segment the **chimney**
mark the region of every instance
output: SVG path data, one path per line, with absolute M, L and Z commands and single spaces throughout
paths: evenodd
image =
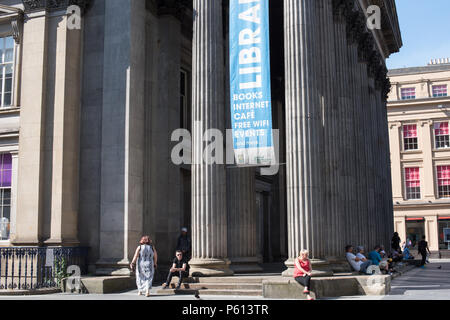
M 432 65 L 449 64 L 450 64 L 450 58 L 441 58 L 437 59 L 431 59 L 428 65 L 430 66 Z

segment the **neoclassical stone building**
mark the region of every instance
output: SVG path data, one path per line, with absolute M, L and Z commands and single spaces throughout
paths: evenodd
M 158 250 L 160 265 L 169 264 L 181 226 L 189 226 L 192 236 L 192 273 L 207 275 L 227 275 L 240 271 L 256 272 L 264 262 L 284 262 L 290 267 L 301 248 L 309 249 L 317 269 L 339 269 L 345 244 L 372 246 L 381 243 L 388 245 L 393 228 L 393 216 L 386 103 L 390 85 L 384 60 L 402 46 L 394 0 L 270 0 L 270 16 L 273 124 L 280 132 L 279 174 L 261 177 L 257 168 L 243 168 L 227 165 L 176 165 L 171 162 L 172 132 L 179 128 L 191 129 L 194 121 L 200 122 L 203 129 L 214 128 L 222 130 L 230 127 L 228 62 L 228 0 L 0 0 L 0 27 L 2 62 L 2 103 L 0 111 L 0 150 L 2 154 L 2 223 L 7 227 L 1 244 L 5 246 L 88 246 L 91 270 L 99 274 L 128 274 L 128 265 L 142 234 L 151 234 Z M 381 29 L 369 30 L 366 25 L 366 8 L 373 3 L 381 8 Z M 73 28 L 67 6 L 77 4 L 82 12 L 81 29 Z M 203 149 L 202 130 L 192 132 L 192 155 Z

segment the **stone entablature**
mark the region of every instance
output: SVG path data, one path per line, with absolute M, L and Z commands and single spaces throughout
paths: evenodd
M 366 19 L 367 19 L 362 8 L 358 2 L 351 0 L 333 0 L 333 6 L 334 16 L 337 21 L 344 21 L 347 25 L 347 38 L 351 44 L 356 44 L 358 47 L 358 57 L 360 62 L 367 63 L 367 68 L 369 76 L 375 79 L 375 85 L 377 89 L 382 89 L 384 95 L 386 99 L 391 87 L 391 85 L 387 76 L 388 71 L 385 64 L 385 58 L 378 49 L 376 40 L 372 32 L 367 28 Z
M 87 8 L 92 0 L 22 0 L 24 7 L 26 13 L 43 10 L 52 11 L 66 10 L 70 5 L 76 5 L 80 7 L 84 12 Z

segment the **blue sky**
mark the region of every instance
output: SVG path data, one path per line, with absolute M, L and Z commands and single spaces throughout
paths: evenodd
M 450 57 L 450 0 L 396 0 L 397 9 L 399 17 L 403 41 L 403 47 L 399 53 L 393 54 L 387 61 L 388 69 L 428 65 L 430 59 L 445 58 Z

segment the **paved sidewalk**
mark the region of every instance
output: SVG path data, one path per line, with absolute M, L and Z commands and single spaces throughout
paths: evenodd
M 151 296 L 148 298 L 144 296 L 139 296 L 137 290 L 134 290 L 127 292 L 115 294 L 107 294 L 103 295 L 97 294 L 83 294 L 85 295 L 63 293 L 35 296 L 0 296 L 0 301 L 9 300 L 76 300 L 86 300 L 90 301 L 97 300 L 118 300 L 139 301 L 154 300 L 159 301 L 163 300 L 184 301 L 197 301 L 198 299 L 193 295 L 158 295 L 156 292 L 163 287 L 160 286 L 152 288 L 151 292 Z M 233 300 L 237 301 L 242 300 L 265 300 L 261 297 L 257 297 L 251 296 L 247 297 L 243 296 L 201 296 L 200 300 Z
M 326 299 L 327 300 L 450 300 L 450 260 L 432 260 L 430 264 L 424 269 L 416 268 L 392 281 L 392 292 L 387 296 L 361 296 L 334 298 Z M 137 290 L 118 294 L 98 295 L 55 294 L 40 296 L 18 296 L 12 297 L 0 296 L 0 301 L 5 300 L 110 300 L 158 300 L 193 301 L 198 300 L 192 295 L 156 295 L 156 291 L 162 287 L 154 287 L 150 298 L 137 295 Z M 200 300 L 227 300 L 232 301 L 247 300 L 260 301 L 265 299 L 261 297 L 227 296 L 202 296 Z
M 415 268 L 404 275 L 393 280 L 391 286 L 391 291 L 389 295 L 376 297 L 366 296 L 344 297 L 331 300 L 450 300 L 450 260 L 432 260 L 430 265 L 429 263 L 425 269 L 419 268 Z

